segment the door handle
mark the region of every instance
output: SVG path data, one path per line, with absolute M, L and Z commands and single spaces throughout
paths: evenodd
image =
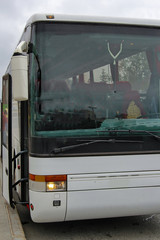
M 8 177 L 8 170 L 6 166 L 5 171 L 5 172 Z

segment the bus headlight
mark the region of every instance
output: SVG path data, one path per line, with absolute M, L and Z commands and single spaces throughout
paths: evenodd
M 45 191 L 49 192 L 56 191 L 66 191 L 67 187 L 67 175 L 39 175 L 29 174 L 29 186 L 30 190 L 37 191 Z
M 47 182 L 46 185 L 46 190 L 49 191 L 65 191 L 66 189 L 66 182 L 64 181 L 57 181 L 55 182 Z

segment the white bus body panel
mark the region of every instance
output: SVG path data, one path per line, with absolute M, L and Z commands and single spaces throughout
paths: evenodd
M 8 156 L 8 149 L 2 145 L 2 150 L 3 162 L 2 169 L 3 167 L 2 172 L 3 170 L 2 177 L 3 177 L 2 182 L 3 186 L 2 184 L 2 193 L 7 202 L 10 203 L 9 196 L 9 176 L 8 178 L 9 171 Z M 8 175 L 7 173 L 8 171 Z
M 108 156 L 96 156 L 84 157 L 86 156 L 80 157 L 66 157 L 42 158 L 30 157 L 29 162 L 29 173 L 37 175 L 45 175 L 68 174 L 66 175 L 73 174 L 78 174 L 101 173 L 108 173 L 125 172 L 148 171 L 156 171 L 160 170 L 160 154 L 148 154 L 142 155 L 130 155 Z
M 151 155 L 147 154 L 145 155 L 105 156 L 81 157 L 40 158 L 30 157 L 29 168 L 29 173 L 37 175 L 50 175 L 67 174 L 67 193 L 63 192 L 59 193 L 43 192 L 36 192 L 30 191 L 30 204 L 35 205 L 35 209 L 31 213 L 32 220 L 36 222 L 49 222 L 100 218 L 125 216 L 149 214 L 160 212 L 160 154 Z M 55 198 L 61 201 L 61 206 L 57 207 L 52 206 Z
M 152 172 L 128 172 L 122 173 L 100 174 L 92 174 L 74 175 L 70 175 L 69 174 L 67 183 L 68 187 L 68 191 L 80 191 L 87 190 L 112 189 L 127 188 L 148 187 L 156 186 L 160 186 L 160 171 L 158 172 L 154 172 L 150 171 Z
M 20 110 L 18 108 L 18 101 L 16 101 L 12 100 L 12 142 L 13 156 L 19 153 L 21 148 L 20 147 L 20 120 L 19 118 L 20 114 Z M 15 178 L 14 180 L 15 182 L 21 179 L 21 156 L 20 156 L 15 160 L 16 162 L 16 167 L 14 171 L 15 171 L 14 178 Z M 19 196 L 21 197 L 21 184 L 19 184 L 16 186 L 16 190 Z M 17 167 L 20 166 L 19 168 Z
M 129 216 L 151 214 L 160 212 L 160 187 L 154 187 L 152 188 L 137 188 L 115 189 L 98 190 L 84 191 L 78 191 L 68 192 L 67 199 L 67 208 L 66 221 L 72 220 L 104 218 L 115 217 Z
M 142 19 L 134 18 L 120 18 L 116 17 L 96 16 L 78 15 L 71 15 L 51 13 L 47 14 L 48 13 L 44 14 L 35 14 L 30 17 L 27 22 L 26 26 L 31 25 L 32 23 L 44 21 L 55 22 L 72 22 L 93 23 L 118 24 L 118 25 L 122 24 L 123 25 L 133 25 L 150 26 L 154 27 L 155 26 L 160 26 L 160 20 L 158 19 L 146 19 L 140 18 Z M 47 18 L 46 16 L 48 15 L 52 15 L 54 16 L 53 19 Z
M 68 186 L 67 205 L 67 209 L 66 220 L 87 219 L 97 218 L 114 217 L 137 215 L 150 214 L 160 212 L 160 172 L 154 172 L 132 172 L 104 174 L 95 174 L 73 175 L 68 175 Z
M 61 193 L 53 192 L 35 192 L 30 190 L 29 192 L 30 200 L 30 204 L 33 204 L 34 210 L 32 211 L 33 210 L 30 211 L 31 217 L 34 222 L 52 222 L 65 221 L 66 207 L 66 192 L 59 192 Z M 59 206 L 53 206 L 53 201 L 55 200 L 59 200 L 61 201 L 61 205 Z

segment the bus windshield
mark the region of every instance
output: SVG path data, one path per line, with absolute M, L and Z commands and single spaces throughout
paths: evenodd
M 39 67 L 33 54 L 30 68 L 31 122 L 32 136 L 55 137 L 90 137 L 108 134 L 108 130 L 125 130 L 157 131 L 160 127 L 160 87 L 159 83 L 160 77 L 160 30 L 155 28 L 139 27 L 133 26 L 83 23 L 43 22 L 33 24 L 32 40 L 39 62 Z M 40 71 L 40 76 L 36 73 Z M 124 131 L 128 135 L 129 131 Z

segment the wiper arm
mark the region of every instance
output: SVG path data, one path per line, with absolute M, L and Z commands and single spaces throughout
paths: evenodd
M 101 130 L 97 132 L 110 132 L 113 133 L 111 132 L 116 133 L 122 132 L 133 133 L 145 133 L 152 136 L 157 139 L 160 140 L 160 136 L 153 134 L 156 133 L 160 133 L 159 131 L 153 131 L 139 130 L 134 130 L 131 129 L 127 130 L 103 130 L 101 131 Z
M 160 140 L 160 136 L 153 134 L 153 132 L 147 131 L 143 131 L 146 133 L 150 135 L 159 140 Z M 154 132 L 156 133 L 160 133 L 160 132 L 156 131 Z
M 53 153 L 57 154 L 58 153 L 65 152 L 65 151 L 80 147 L 90 145 L 96 143 L 104 143 L 102 142 L 107 143 L 143 143 L 143 141 L 122 140 L 110 139 L 106 140 L 76 140 L 79 141 L 84 141 L 82 142 L 87 141 L 84 143 L 73 145 L 71 145 L 63 147 L 58 148 L 54 148 L 52 152 Z

